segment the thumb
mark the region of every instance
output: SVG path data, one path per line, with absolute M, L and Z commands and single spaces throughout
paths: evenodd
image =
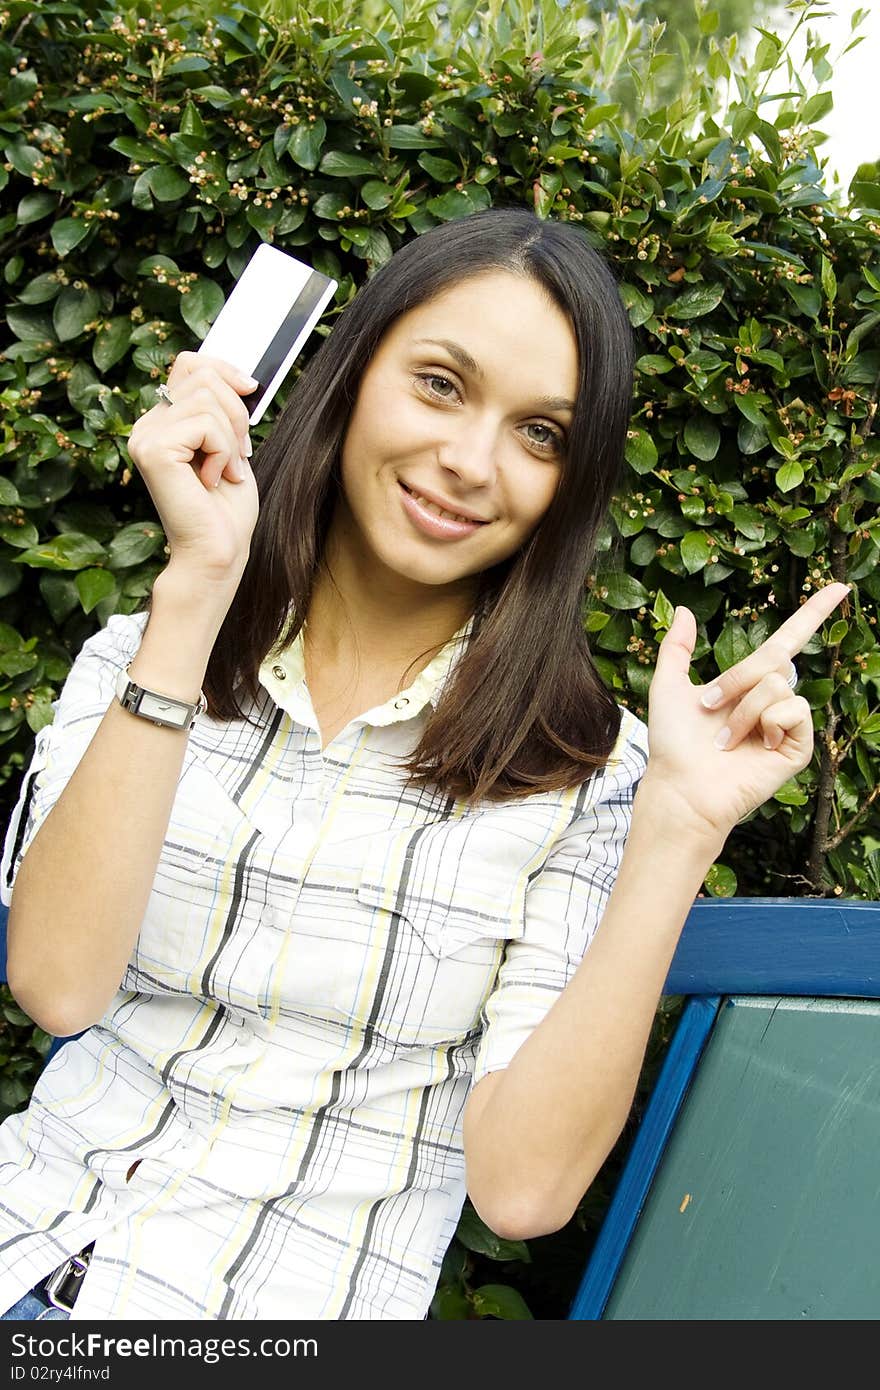
M 659 646 L 654 678 L 662 683 L 670 681 L 689 680 L 689 668 L 695 645 L 697 632 L 696 620 L 692 612 L 683 605 L 675 608 L 672 622 Z

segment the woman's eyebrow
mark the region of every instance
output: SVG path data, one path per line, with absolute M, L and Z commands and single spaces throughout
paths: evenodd
M 483 372 L 473 357 L 460 345 L 451 340 L 441 339 L 415 339 L 416 344 L 438 346 L 446 350 L 461 368 L 478 378 L 483 378 Z
M 443 339 L 415 339 L 415 345 L 425 345 L 438 346 L 447 351 L 460 367 L 478 379 L 482 379 L 484 373 L 473 357 L 459 344 L 451 340 Z M 535 399 L 536 406 L 549 410 L 574 412 L 575 406 L 571 400 L 561 397 L 546 396 Z

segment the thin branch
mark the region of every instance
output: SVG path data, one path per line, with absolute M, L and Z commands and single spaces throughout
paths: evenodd
M 826 841 L 825 850 L 834 850 L 851 833 L 853 829 L 865 816 L 874 802 L 880 795 L 880 782 L 874 787 L 863 804 L 858 810 L 839 830 L 832 838 Z

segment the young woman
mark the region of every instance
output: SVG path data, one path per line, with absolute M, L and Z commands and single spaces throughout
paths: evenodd
M 819 591 L 758 650 L 719 678 L 715 703 L 688 678 L 696 620 L 682 607 L 660 648 L 646 729 L 601 684 L 582 629 L 584 583 L 620 469 L 631 395 L 631 336 L 612 276 L 575 230 L 514 210 L 492 210 L 437 228 L 409 243 L 365 285 L 308 367 L 252 468 L 245 397 L 255 387 L 224 363 L 183 352 L 172 366 L 164 399 L 135 423 L 129 447 L 165 528 L 171 555 L 144 613 L 115 617 L 82 647 L 36 750 L 5 845 L 10 984 L 27 1013 L 51 1033 L 72 1036 L 41 1075 L 28 1110 L 0 1128 L 0 1305 L 14 1318 L 41 1316 L 52 1272 L 76 1318 L 424 1318 L 465 1194 L 499 1235 L 530 1238 L 565 1224 L 615 1141 L 628 1112 L 659 994 L 686 913 L 731 828 L 811 759 L 811 709 L 791 688 L 792 659 L 846 593 L 840 584 Z

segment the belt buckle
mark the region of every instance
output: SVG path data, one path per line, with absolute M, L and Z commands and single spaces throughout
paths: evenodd
M 91 1254 L 91 1246 L 78 1254 L 72 1256 L 46 1278 L 44 1286 L 50 1306 L 69 1313 L 72 1309 L 79 1291 L 81 1281 L 88 1267 Z

